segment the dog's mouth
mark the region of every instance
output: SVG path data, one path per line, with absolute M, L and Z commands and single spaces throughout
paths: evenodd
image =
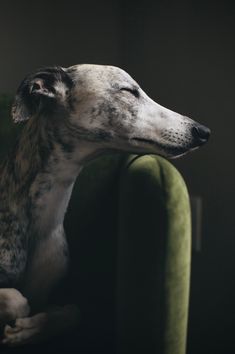
M 130 140 L 132 140 L 141 142 L 153 145 L 156 145 L 156 142 L 154 140 L 142 138 L 136 137 L 135 137 Z
M 171 146 L 173 145 L 157 142 L 153 139 L 149 139 L 137 137 L 134 137 L 130 140 L 136 142 L 143 144 L 145 146 L 150 146 L 154 149 L 153 153 L 157 150 L 159 155 L 161 155 L 170 158 L 179 157 L 185 154 L 189 151 L 196 150 L 199 146 L 192 145 L 188 144 L 176 146 Z
M 136 136 L 132 137 L 131 141 L 136 143 L 134 144 L 140 149 L 151 151 L 151 153 L 156 153 L 162 155 L 166 157 L 173 158 L 181 156 L 187 153 L 187 152 L 195 150 L 206 143 L 210 136 L 210 129 L 198 123 L 194 122 L 193 124 L 191 123 L 183 133 L 180 129 L 165 129 L 162 133 L 160 139 L 157 140 L 146 137 L 142 137 Z

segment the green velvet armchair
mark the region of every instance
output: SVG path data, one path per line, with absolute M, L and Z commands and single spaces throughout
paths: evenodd
M 171 163 L 161 157 L 150 155 L 138 156 L 117 153 L 98 158 L 85 167 L 76 183 L 66 217 L 65 228 L 68 238 L 71 256 L 70 275 L 70 286 L 64 288 L 71 298 L 79 304 L 81 311 L 80 329 L 72 335 L 74 340 L 68 340 L 68 336 L 55 339 L 61 352 L 135 354 L 186 354 L 186 346 L 189 291 L 191 243 L 191 222 L 189 200 L 187 189 L 181 176 Z M 0 99 L 0 159 L 14 131 L 6 122 L 6 108 Z M 45 352 L 46 346 L 37 346 Z

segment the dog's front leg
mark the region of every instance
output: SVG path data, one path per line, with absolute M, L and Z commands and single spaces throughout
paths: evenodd
M 28 303 L 28 301 L 17 289 L 11 288 L 2 288 L 4 289 L 0 289 L 0 324 L 1 330 L 7 322 L 8 323 L 9 323 L 16 320 L 17 318 L 22 317 L 22 318 L 28 316 L 30 312 L 30 307 Z
M 80 316 L 80 311 L 76 305 L 67 305 L 63 307 L 58 307 L 49 309 L 45 312 L 39 313 L 31 317 L 19 318 L 15 321 L 15 326 L 13 327 L 6 325 L 4 331 L 4 337 L 2 343 L 9 346 L 16 346 L 23 345 L 27 343 L 32 343 L 46 340 L 53 336 L 58 335 L 74 328 L 79 324 Z

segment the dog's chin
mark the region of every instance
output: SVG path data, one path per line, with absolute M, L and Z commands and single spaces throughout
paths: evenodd
M 185 155 L 189 152 L 193 151 L 199 148 L 201 146 L 199 145 L 182 145 L 184 146 L 177 145 L 179 146 L 173 145 L 160 143 L 150 139 L 140 138 L 135 138 L 131 139 L 137 144 L 137 142 L 139 146 L 138 146 L 140 150 L 143 150 L 143 153 L 150 153 L 159 155 L 169 159 L 176 159 Z
M 189 153 L 190 152 L 191 152 L 198 149 L 200 147 L 198 146 L 196 147 L 191 148 L 184 150 L 186 151 L 178 151 L 171 154 L 171 152 L 168 156 L 168 154 L 164 156 L 167 158 L 172 160 L 173 159 L 177 159 Z
M 200 146 L 182 147 L 177 147 L 173 146 L 175 147 L 168 147 L 165 149 L 160 151 L 158 154 L 162 156 L 172 160 L 173 159 L 177 159 L 193 151 L 197 150 Z

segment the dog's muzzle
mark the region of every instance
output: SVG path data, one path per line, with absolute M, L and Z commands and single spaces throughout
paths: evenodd
M 210 136 L 211 132 L 209 128 L 200 124 L 198 124 L 193 126 L 191 131 L 194 139 L 194 143 L 199 146 L 205 144 L 208 140 Z

